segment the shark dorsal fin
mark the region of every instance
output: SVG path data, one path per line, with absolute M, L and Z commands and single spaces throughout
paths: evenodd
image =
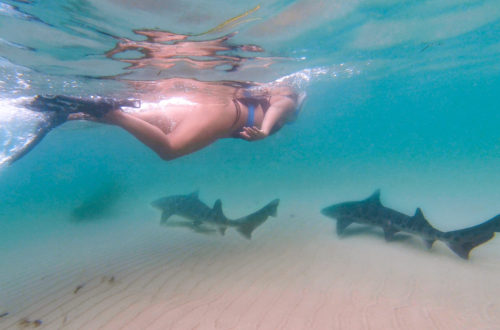
M 377 204 L 381 204 L 380 197 L 380 189 L 377 189 L 371 196 L 367 198 L 367 201 L 372 202 Z
M 188 193 L 188 197 L 199 199 L 199 190 L 197 190 L 193 192 L 189 194 Z
M 415 228 L 419 228 L 424 229 L 429 228 L 434 229 L 434 227 L 428 222 L 420 208 L 417 208 L 413 217 L 412 218 L 412 226 Z
M 429 225 L 430 225 L 426 219 L 421 209 L 422 208 L 417 208 L 413 217 L 413 221 L 417 223 L 425 223 Z
M 431 234 L 430 236 L 425 236 L 422 238 L 424 242 L 427 249 L 431 249 L 433 245 L 436 240 L 434 236 L 431 233 L 436 231 L 434 227 L 428 222 L 420 208 L 417 208 L 413 217 L 412 216 L 411 225 L 412 229 L 419 231 L 428 235 Z
M 422 208 L 417 208 L 414 215 L 414 218 L 421 218 L 425 219 L 425 218 L 421 209 Z
M 217 199 L 214 204 L 213 207 L 214 214 L 218 217 L 223 216 L 224 216 L 222 210 L 222 204 L 221 199 Z
M 217 222 L 223 221 L 221 222 L 225 223 L 221 225 L 218 227 L 219 234 L 224 235 L 227 228 L 226 224 L 227 220 L 222 210 L 222 203 L 220 199 L 217 199 L 214 204 L 213 207 L 213 214 Z

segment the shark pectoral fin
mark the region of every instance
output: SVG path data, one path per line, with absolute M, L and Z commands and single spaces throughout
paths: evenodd
M 423 239 L 425 245 L 427 249 L 431 249 L 433 245 L 436 240 L 434 239 Z
M 207 228 L 201 225 L 188 224 L 188 226 L 187 227 L 193 231 L 193 232 L 203 234 L 211 234 L 215 233 L 215 230 L 210 228 Z
M 226 226 L 223 227 L 219 226 L 218 229 L 219 233 L 224 236 L 227 228 Z
M 172 214 L 169 212 L 163 211 L 161 216 L 161 220 L 160 224 L 166 224 L 167 220 L 169 219 Z
M 383 228 L 384 232 L 384 236 L 386 241 L 388 242 L 393 240 L 394 236 L 394 235 L 399 231 L 391 227 L 385 227 Z
M 338 236 L 342 235 L 345 229 L 351 224 L 353 223 L 351 222 L 353 221 L 342 218 L 338 218 L 340 219 L 337 219 L 336 231 Z

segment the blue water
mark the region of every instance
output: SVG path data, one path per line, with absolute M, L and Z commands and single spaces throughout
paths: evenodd
M 199 190 L 210 203 L 221 197 L 230 213 L 248 212 L 279 196 L 283 214 L 307 214 L 302 223 L 328 221 L 319 214 L 320 208 L 335 202 L 364 198 L 380 187 L 384 204 L 410 215 L 420 206 L 432 224 L 445 231 L 474 225 L 500 213 L 500 116 L 498 112 L 498 92 L 500 88 L 500 4 L 496 1 L 424 1 L 420 2 L 368 1 L 276 1 L 229 3 L 225 1 L 136 1 L 120 0 L 92 1 L 1 1 L 0 6 L 0 103 L 2 157 L 7 157 L 18 138 L 29 134 L 31 116 L 12 116 L 13 105 L 19 98 L 43 94 L 142 96 L 145 92 L 130 82 L 156 82 L 176 76 L 211 81 L 229 80 L 266 82 L 298 73 L 291 81 L 309 94 L 298 120 L 264 141 L 221 140 L 199 152 L 167 163 L 121 129 L 92 123 L 70 122 L 54 130 L 28 155 L 11 165 L 3 164 L 0 173 L 0 281 L 8 283 L 0 293 L 0 314 L 5 310 L 22 311 L 28 303 L 20 287 L 32 288 L 20 275 L 40 269 L 46 275 L 59 258 L 70 261 L 73 249 L 86 246 L 86 239 L 99 232 L 102 248 L 112 254 L 119 248 L 106 247 L 106 232 L 119 228 L 121 234 L 133 237 L 143 220 L 153 226 L 159 216 L 148 204 L 157 197 Z M 228 42 L 233 45 L 258 45 L 264 52 L 245 51 L 241 47 L 211 56 L 182 57 L 171 67 L 148 65 L 134 69 L 129 62 L 144 57 L 139 48 L 110 57 L 104 56 L 122 40 L 145 41 L 145 37 L 136 31 L 150 29 L 187 35 L 189 41 L 212 40 L 237 31 Z M 244 59 L 234 71 L 225 63 L 209 68 L 194 68 L 189 61 L 221 60 L 220 55 L 237 56 Z M 74 210 L 90 199 L 91 205 L 79 221 Z M 480 246 L 472 254 L 488 265 L 498 261 L 498 252 L 493 260 L 482 257 Z M 45 246 L 47 257 L 40 262 L 35 252 Z M 100 259 L 90 252 L 85 265 Z M 274 227 L 272 235 L 280 236 L 279 228 Z M 142 240 L 138 235 L 131 246 Z M 126 240 L 118 245 L 127 249 Z

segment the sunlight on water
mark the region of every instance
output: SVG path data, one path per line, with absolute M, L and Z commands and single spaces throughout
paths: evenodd
M 0 107 L 2 110 L 0 113 L 0 127 L 2 146 L 2 152 L 0 155 L 0 166 L 6 164 L 10 161 L 10 157 L 18 152 L 25 145 L 34 139 L 39 126 L 45 119 L 43 114 L 30 111 L 23 106 L 29 100 L 26 98 L 19 98 L 17 99 L 6 99 L 0 100 Z

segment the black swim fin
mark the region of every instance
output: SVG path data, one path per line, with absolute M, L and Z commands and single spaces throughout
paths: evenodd
M 11 156 L 7 162 L 11 164 L 24 156 L 36 146 L 51 130 L 67 121 L 68 114 L 59 112 L 49 112 L 45 115 L 45 119 L 38 124 L 32 134 L 33 137 L 31 139 L 27 139 L 25 143 L 15 154 Z
M 16 152 L 7 162 L 11 164 L 25 155 L 35 147 L 51 130 L 67 121 L 69 114 L 81 112 L 96 117 L 103 117 L 108 111 L 122 107 L 140 107 L 140 100 L 132 99 L 116 99 L 93 96 L 86 98 L 59 95 L 53 96 L 45 96 L 37 95 L 25 107 L 33 111 L 43 113 L 43 119 L 35 128 L 30 138 L 26 140 L 23 146 L 19 148 Z
M 91 96 L 87 98 L 60 95 L 50 96 L 52 95 L 45 96 L 37 95 L 32 102 L 25 106 L 31 110 L 41 112 L 51 112 L 49 111 L 68 114 L 82 112 L 98 118 L 103 116 L 109 111 L 123 107 L 131 107 L 138 108 L 141 104 L 140 100 L 134 99 L 123 99 L 105 98 L 98 96 Z

